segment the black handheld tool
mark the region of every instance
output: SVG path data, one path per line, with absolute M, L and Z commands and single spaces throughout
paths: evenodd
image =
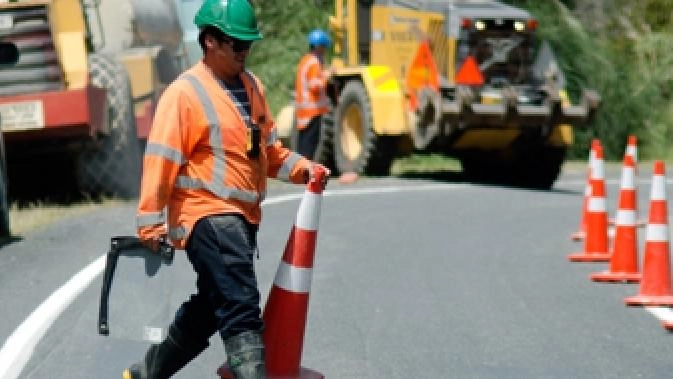
M 166 242 L 162 241 L 159 247 L 159 251 L 155 253 L 143 245 L 138 237 L 132 236 L 117 236 L 111 238 L 111 246 L 107 256 L 101 292 L 98 325 L 98 333 L 105 336 L 109 335 L 108 310 L 109 296 L 116 266 L 120 256 L 139 257 L 143 258 L 145 262 L 146 275 L 151 276 L 155 274 L 162 263 L 168 265 L 172 264 L 174 253 L 174 247 Z

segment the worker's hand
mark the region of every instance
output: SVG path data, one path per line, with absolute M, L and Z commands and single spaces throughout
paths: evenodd
M 328 67 L 327 69 L 323 70 L 323 76 L 326 81 L 329 81 L 333 75 L 334 75 L 335 71 L 334 67 Z
M 318 163 L 312 162 L 304 169 L 304 182 L 307 183 L 312 180 L 316 179 L 316 170 L 323 170 L 325 174 L 322 177 L 321 184 L 323 190 L 326 187 L 331 171 L 326 167 Z
M 167 239 L 167 234 L 165 225 L 152 225 L 138 228 L 138 232 L 139 238 L 142 244 L 153 252 L 158 253 L 160 248 L 161 243 L 165 243 Z

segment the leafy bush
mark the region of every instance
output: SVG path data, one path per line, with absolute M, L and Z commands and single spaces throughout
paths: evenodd
M 556 0 L 549 1 L 515 0 L 507 2 L 527 9 L 538 18 L 540 25 L 540 37 L 549 41 L 567 78 L 569 92 L 576 101 L 583 87 L 596 88 L 602 97 L 602 103 L 594 123 L 589 129 L 576 131 L 576 142 L 569 154 L 571 158 L 586 158 L 591 138 L 599 138 L 604 146 L 607 159 L 621 160 L 627 136 L 633 134 L 639 137 L 641 158 L 663 159 L 671 157 L 669 151 L 673 143 L 671 97 L 673 90 L 673 51 L 670 47 L 672 25 L 671 18 L 672 0 L 616 0 L 605 5 L 601 2 L 593 3 L 587 0 L 564 1 Z M 577 16 L 567 6 L 585 9 L 595 8 L 595 12 L 588 15 L 577 12 Z M 579 16 L 584 16 L 583 23 Z

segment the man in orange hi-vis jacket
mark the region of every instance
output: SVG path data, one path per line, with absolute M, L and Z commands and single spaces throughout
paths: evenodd
M 123 379 L 168 378 L 207 348 L 210 336 L 219 331 L 225 346 L 228 364 L 237 379 L 265 379 L 264 351 L 259 293 L 253 265 L 254 254 L 257 250 L 256 235 L 261 217 L 260 204 L 265 195 L 267 176 L 299 184 L 309 180 L 318 165 L 283 147 L 276 137 L 274 126 L 261 84 L 256 77 L 245 69 L 245 61 L 253 41 L 261 39 L 253 7 L 248 0 L 205 0 L 194 20 L 200 31 L 198 39 L 204 53 L 204 59 L 188 70 L 165 90 L 159 102 L 145 154 L 137 219 L 139 236 L 144 244 L 156 251 L 160 240 L 167 235 L 175 246 L 184 249 L 197 275 L 197 292 L 179 307 L 163 343 L 151 345 L 143 360 L 123 371 Z
M 323 69 L 324 54 L 332 43 L 327 33 L 320 29 L 315 29 L 308 34 L 308 42 L 310 51 L 302 57 L 298 65 L 295 83 L 295 116 L 297 132 L 297 152 L 309 159 L 314 159 L 314 154 L 316 150 L 320 135 L 321 123 L 321 116 L 329 111 L 329 100 L 326 93 L 327 84 L 332 73 L 330 69 Z

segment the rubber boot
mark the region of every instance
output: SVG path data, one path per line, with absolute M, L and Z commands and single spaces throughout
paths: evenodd
M 142 361 L 134 364 L 123 372 L 122 379 L 168 379 L 208 347 L 209 343 L 201 344 L 190 343 L 187 339 L 183 337 L 177 328 L 171 325 L 166 339 L 160 344 L 155 344 L 151 345 Z
M 224 341 L 227 357 L 227 361 L 229 368 L 236 379 L 266 379 L 266 374 L 263 339 L 260 333 L 255 331 L 247 331 L 231 337 Z

